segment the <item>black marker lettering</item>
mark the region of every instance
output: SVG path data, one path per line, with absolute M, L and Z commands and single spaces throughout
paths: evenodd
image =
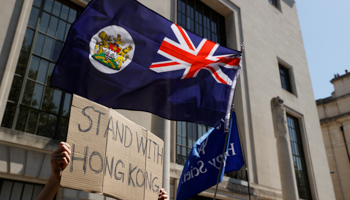
M 90 169 L 96 173 L 96 174 L 102 172 L 103 168 L 103 160 L 102 156 L 99 152 L 95 151 L 94 150 L 90 156 L 89 161 L 89 165 Z M 97 170 L 92 168 L 91 161 L 93 156 L 97 156 L 96 155 L 100 158 L 100 161 L 101 165 L 100 163 L 100 168 Z
M 136 165 L 131 171 L 132 166 L 130 162 L 129 165 L 129 175 L 128 180 L 128 184 L 129 186 L 131 181 L 134 188 L 135 186 L 134 182 L 132 178 L 132 173 L 137 167 Z
M 132 133 L 128 126 L 125 125 L 125 135 L 124 146 L 127 148 L 131 146 L 133 138 Z M 128 130 L 130 137 L 130 141 L 129 145 L 126 145 L 127 135 L 126 137 L 127 133 L 126 135 L 127 131 Z
M 119 175 L 121 175 L 121 176 L 117 176 L 117 168 L 120 163 L 122 164 L 122 168 L 126 167 L 125 166 L 124 163 L 120 160 L 118 160 L 116 164 L 115 169 L 114 175 L 116 180 L 122 180 L 123 183 L 124 181 L 124 173 L 122 172 L 118 172 Z
M 90 108 L 90 109 L 94 109 L 94 107 L 92 106 L 88 106 L 86 107 L 82 110 L 82 114 L 86 117 L 87 117 L 90 123 L 89 127 L 85 130 L 82 130 L 80 124 L 78 124 L 78 128 L 80 132 L 87 132 L 91 130 L 93 123 L 93 122 L 89 115 L 87 115 L 85 111 Z
M 107 135 L 109 130 L 110 131 L 111 130 L 113 134 L 113 140 L 115 136 L 114 135 L 114 128 L 112 115 L 109 119 L 106 130 L 104 136 L 105 138 Z M 112 128 L 110 128 L 110 125 L 112 125 Z
M 106 175 L 106 171 L 108 171 L 105 169 L 108 169 L 109 174 L 112 179 L 113 169 L 114 157 L 112 157 L 111 162 L 110 168 L 109 166 L 108 159 L 107 155 L 105 161 L 105 166 L 104 175 Z
M 71 159 L 70 172 L 73 172 L 73 164 L 75 160 L 84 161 L 83 167 L 84 175 L 86 172 L 86 166 L 87 158 L 88 150 L 88 146 L 85 147 L 84 152 L 84 158 L 79 158 L 74 156 L 75 154 L 75 144 L 72 144 L 72 150 Z

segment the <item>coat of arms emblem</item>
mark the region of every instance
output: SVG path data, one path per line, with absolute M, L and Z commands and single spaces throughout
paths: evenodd
M 112 74 L 110 73 L 115 73 L 127 66 L 131 62 L 133 55 L 135 47 L 132 39 L 130 35 L 124 28 L 118 26 L 112 25 L 114 26 L 109 26 L 102 29 L 92 37 L 90 44 L 90 61 L 96 68 L 102 72 Z M 107 67 L 108 69 L 104 68 Z

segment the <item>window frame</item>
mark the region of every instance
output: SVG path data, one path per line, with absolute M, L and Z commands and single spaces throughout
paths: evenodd
M 13 192 L 14 186 L 15 188 L 14 184 L 23 184 L 22 186 L 22 190 L 20 194 L 20 198 L 23 199 L 23 196 L 26 184 L 27 185 L 31 185 L 33 186 L 32 193 L 32 199 L 33 199 L 35 192 L 35 187 L 41 187 L 40 192 L 36 194 L 38 195 L 43 188 L 44 188 L 45 184 L 34 183 L 30 182 L 20 181 L 9 179 L 4 178 L 0 178 L 0 194 L 3 188 L 3 186 L 5 181 L 7 182 L 11 182 L 12 184 L 9 198 L 11 199 Z M 56 197 L 56 194 L 55 197 L 53 199 L 57 198 Z
M 71 1 L 53 0 L 49 12 L 46 8 L 46 0 L 34 0 L 30 12 L 29 20 L 26 25 L 25 34 L 16 67 L 13 80 L 2 119 L 1 126 L 33 134 L 56 139 L 65 140 L 68 128 L 70 106 L 72 99 L 72 95 L 63 91 L 49 86 L 49 80 L 54 66 L 58 58 L 56 54 L 61 52 L 64 46 L 68 33 L 69 29 L 82 10 L 82 8 Z M 43 37 L 43 43 L 41 47 L 41 53 L 39 56 L 36 51 L 38 37 Z M 45 47 L 47 40 L 52 41 L 49 56 L 45 56 Z M 29 48 L 25 49 L 27 33 L 32 33 L 31 40 Z M 48 16 L 45 32 L 41 30 L 40 23 L 44 23 L 44 15 Z M 33 59 L 37 59 L 40 61 L 36 65 L 36 72 L 34 69 L 34 78 L 31 66 Z M 16 95 L 13 101 L 11 94 L 15 89 L 14 83 L 19 85 Z M 25 94 L 30 93 L 30 102 L 24 102 Z M 56 20 L 52 27 L 55 31 L 50 33 L 51 20 Z M 36 99 L 40 103 L 36 106 L 32 104 Z M 28 92 L 27 87 L 32 84 L 32 90 Z M 38 87 L 39 95 L 35 96 L 35 92 Z M 19 61 L 23 53 L 24 62 Z M 58 32 L 63 24 L 64 31 Z M 42 62 L 47 64 L 43 66 L 43 71 L 41 71 Z M 44 128 L 40 131 L 45 135 L 39 134 L 40 128 Z M 22 125 L 20 121 L 21 115 L 23 118 Z M 54 13 L 58 5 L 58 12 Z M 75 10 L 71 16 L 71 10 Z M 30 123 L 31 129 L 27 129 Z M 59 98 L 53 97 L 58 94 Z M 49 131 L 54 129 L 53 134 Z M 23 65 L 21 70 L 19 65 Z M 58 43 L 58 49 L 55 48 Z M 28 121 L 32 119 L 37 121 Z M 51 122 L 56 125 L 49 124 Z M 44 72 L 44 75 L 39 73 Z M 10 111 L 11 116 L 8 116 Z M 39 126 L 40 123 L 44 125 Z M 50 132 L 45 134 L 44 132 Z
M 305 186 L 304 186 L 306 194 L 306 199 L 310 199 L 311 200 L 312 198 L 311 184 L 309 175 L 310 173 L 308 165 L 308 161 L 309 161 L 308 157 L 306 157 L 307 153 L 307 147 L 305 147 L 305 137 L 303 137 L 305 131 L 303 131 L 302 121 L 302 117 L 300 115 L 296 115 L 293 111 L 287 108 L 286 117 L 288 133 L 288 135 L 290 143 L 289 143 L 291 150 L 293 162 L 293 167 L 295 171 L 295 177 L 298 191 L 298 195 L 300 199 L 305 199 L 300 197 L 300 188 L 298 183 L 296 166 L 295 165 L 295 157 L 299 157 L 301 162 L 299 166 L 300 167 L 302 167 L 302 174 L 304 178 L 305 183 L 304 181 Z M 295 130 L 295 137 L 291 135 L 290 129 L 294 127 L 290 127 L 290 122 L 289 118 L 295 122 L 294 124 Z M 297 145 L 293 145 L 293 143 L 296 143 L 297 141 Z M 295 154 L 295 152 L 299 153 L 299 155 Z M 296 152 L 295 148 L 298 148 Z M 298 161 L 297 164 L 299 164 Z
M 281 86 L 282 89 L 288 92 L 297 96 L 297 94 L 295 86 L 295 81 L 294 77 L 293 68 L 285 63 L 286 62 L 282 62 L 279 58 L 278 65 L 278 69 Z M 284 79 L 282 79 L 281 69 L 285 74 L 283 74 Z M 284 83 L 283 80 L 286 81 L 288 82 L 286 83 Z M 285 88 L 284 86 L 285 84 Z
M 279 0 L 268 0 L 269 3 L 275 7 L 275 8 L 280 9 L 280 4 Z
M 202 37 L 218 43 L 223 46 L 226 46 L 227 41 L 226 38 L 226 32 L 225 17 L 207 5 L 202 2 L 198 0 L 176 0 L 176 23 L 186 29 Z M 216 22 L 217 29 L 213 31 L 213 22 Z M 197 15 L 197 11 L 201 11 L 202 12 Z M 204 25 L 206 20 L 208 25 Z M 191 11 L 191 5 L 194 8 Z M 218 33 L 218 30 L 222 30 L 222 31 Z M 183 7 L 182 1 L 185 5 Z M 190 12 L 189 16 L 186 15 Z M 193 28 L 192 25 L 192 21 L 193 23 Z

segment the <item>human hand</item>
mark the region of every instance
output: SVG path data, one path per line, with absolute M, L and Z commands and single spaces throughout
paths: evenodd
M 56 151 L 51 154 L 51 177 L 57 179 L 55 180 L 59 180 L 62 174 L 62 170 L 66 167 L 67 167 L 69 163 L 71 158 L 70 159 L 71 152 L 69 144 L 64 142 L 60 142 L 59 146 Z
M 168 199 L 167 193 L 164 188 L 162 188 L 159 193 L 159 195 L 158 200 L 163 200 Z

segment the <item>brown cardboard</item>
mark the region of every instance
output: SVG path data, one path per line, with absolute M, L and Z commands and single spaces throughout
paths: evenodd
M 145 198 L 143 199 L 157 199 L 159 194 L 159 191 L 162 186 L 163 167 L 164 155 L 164 142 L 159 138 L 157 136 L 150 132 L 148 132 L 148 144 L 146 160 L 146 166 L 147 176 L 148 176 L 145 184 Z
M 74 147 L 74 159 L 72 154 L 72 160 L 69 166 L 64 170 L 61 181 L 61 186 L 90 192 L 101 193 L 105 195 L 124 200 L 157 199 L 160 188 L 162 184 L 163 158 L 164 145 L 163 141 L 150 132 L 134 123 L 112 109 L 110 109 L 91 101 L 78 96 L 74 94 L 71 112 L 67 141 L 71 146 L 72 151 Z M 85 173 L 83 168 L 85 155 L 86 153 Z
M 103 162 L 105 153 L 106 139 L 98 128 L 107 126 L 105 124 L 108 118 L 108 108 L 95 104 L 90 101 L 74 95 L 71 110 L 67 141 L 70 144 L 72 152 L 70 165 L 63 171 L 61 182 L 61 186 L 92 192 L 102 193 L 103 171 L 100 173 L 101 163 L 101 156 Z M 97 124 L 99 120 L 101 124 Z

